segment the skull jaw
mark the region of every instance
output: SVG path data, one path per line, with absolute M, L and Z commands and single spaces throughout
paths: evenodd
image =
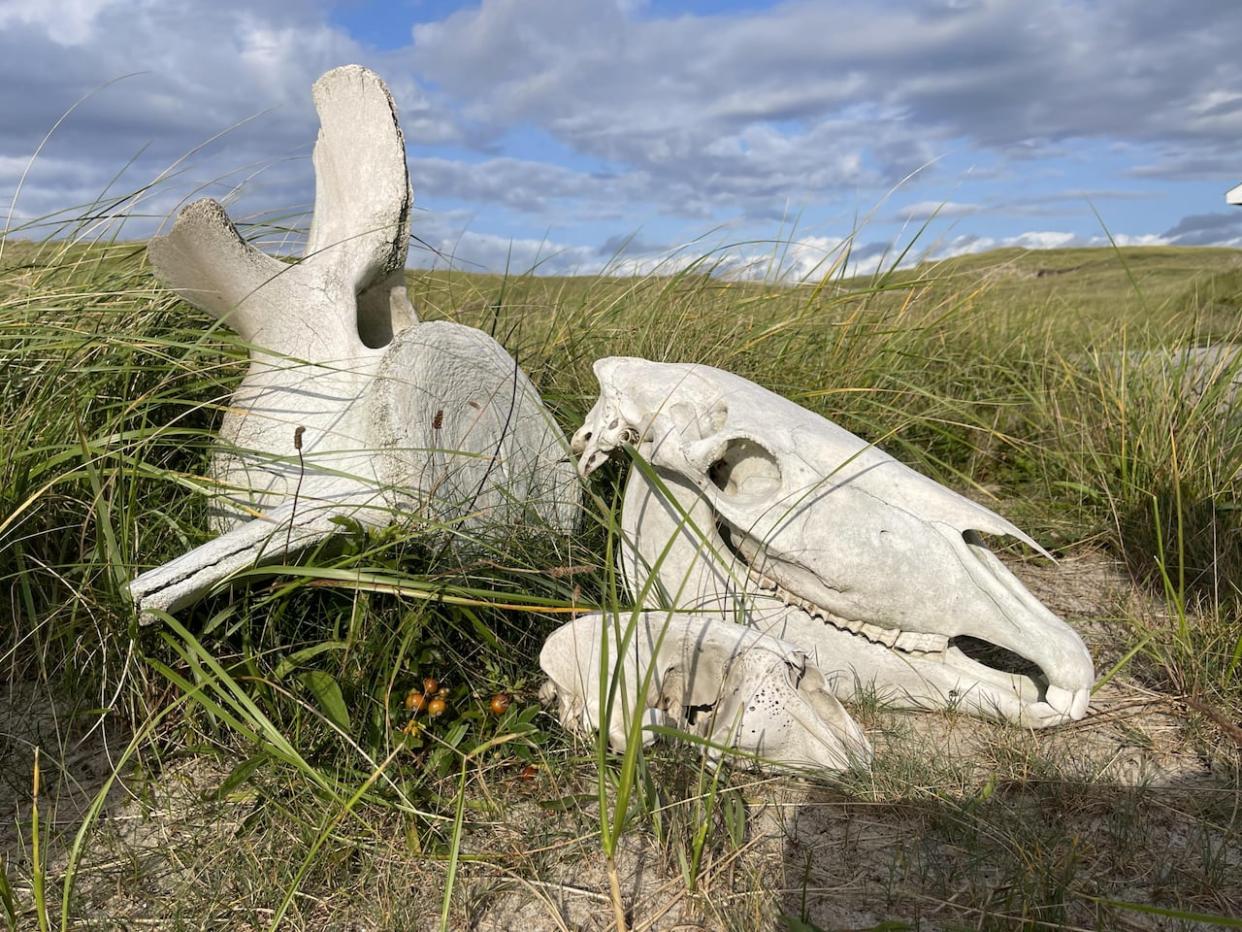
M 683 477 L 667 470 L 656 471 L 677 502 L 669 503 L 638 470 L 631 471 L 621 517 L 626 539 L 620 554 L 623 575 L 636 599 L 645 591 L 644 604 L 722 612 L 803 649 L 828 678 L 835 696 L 844 700 L 867 693 L 894 707 L 933 710 L 959 709 L 974 715 L 1040 729 L 1079 719 L 1085 714 L 1093 680 L 1090 658 L 1077 636 L 1060 621 L 1056 630 L 1066 642 L 1064 670 L 1058 678 L 1059 685 L 986 667 L 952 645 L 940 656 L 910 654 L 837 628 L 752 586 L 745 561 L 731 549 L 715 530 L 716 514 L 697 488 Z M 675 536 L 676 542 L 664 553 L 665 544 Z
M 1049 703 L 1047 684 L 1027 676 L 1008 673 L 982 665 L 952 647 L 944 659 L 932 659 L 891 649 L 827 625 L 804 612 L 768 601 L 768 608 L 757 607 L 750 621 L 758 630 L 802 647 L 828 678 L 836 697 L 846 700 L 869 697 L 891 708 L 926 710 L 955 710 L 987 719 L 1008 722 L 1028 728 L 1044 728 L 1063 724 L 1083 718 L 1090 696 L 1089 682 L 1067 692 L 1061 709 Z

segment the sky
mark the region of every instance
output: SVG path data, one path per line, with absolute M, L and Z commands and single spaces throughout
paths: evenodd
M 1175 243 L 1242 245 L 1242 209 L 1225 207 L 1224 192 L 1242 180 L 1242 3 L 1237 0 L 840 0 L 773 2 L 758 0 L 387 0 L 281 0 L 0 0 L 0 221 L 30 237 L 50 233 L 49 217 L 99 216 L 91 235 L 110 223 L 129 239 L 151 234 L 189 199 L 216 196 L 240 222 L 304 225 L 314 192 L 310 153 L 317 128 L 309 87 L 329 67 L 363 63 L 387 80 L 399 107 L 415 194 L 410 265 L 557 274 L 670 270 L 707 255 L 737 276 L 811 278 L 824 273 L 847 243 L 856 272 L 893 262 L 913 240 L 912 257 L 939 257 L 1006 246 Z M 271 249 L 290 247 L 268 234 Z

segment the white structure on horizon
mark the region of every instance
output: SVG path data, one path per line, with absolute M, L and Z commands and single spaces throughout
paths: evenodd
M 1242 206 L 1242 183 L 1228 190 L 1226 197 L 1226 203 L 1229 205 Z

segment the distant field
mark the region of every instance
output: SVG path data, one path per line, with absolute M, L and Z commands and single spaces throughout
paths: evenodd
M 1242 357 L 1188 375 L 1176 362 L 1185 348 L 1242 344 L 1242 250 L 1162 247 L 990 252 L 868 277 L 776 287 L 689 272 L 669 278 L 560 278 L 409 271 L 410 298 L 423 318 L 449 318 L 491 331 L 519 360 L 568 434 L 596 399 L 591 361 L 614 354 L 719 365 L 789 396 L 1014 520 L 1062 560 L 1053 568 L 1014 548 L 1004 558 L 1091 646 L 1101 680 L 1092 716 L 1068 729 L 1038 734 L 953 716 L 853 707 L 878 746 L 875 770 L 821 786 L 730 770 L 717 787 L 692 749 L 662 746 L 646 755 L 620 855 L 601 861 L 599 793 L 617 774 L 595 748 L 570 739 L 537 705 L 539 644 L 564 616 L 496 608 L 514 593 L 537 594 L 556 607 L 608 603 L 607 530 L 623 468 L 609 465 L 591 485 L 581 532 L 570 541 L 538 540 L 463 566 L 411 526 L 307 555 L 297 576 L 278 566 L 182 615 L 182 627 L 136 628 L 122 591 L 130 576 L 207 539 L 203 476 L 215 426 L 246 361 L 240 342 L 151 279 L 140 243 L 85 247 L 10 241 L 0 256 L 0 573 L 8 611 L 0 623 L 8 697 L 0 706 L 0 920 L 103 928 L 158 917 L 164 927 L 266 928 L 282 908 L 289 928 L 438 928 L 491 928 L 606 928 L 612 919 L 607 867 L 619 869 L 633 928 L 1022 928 L 1201 928 L 1242 912 L 1242 427 L 1232 388 Z M 413 739 L 400 735 L 405 691 L 432 673 L 451 689 L 450 712 Z M 334 585 L 327 570 L 369 571 L 458 601 L 399 597 Z M 517 700 L 503 718 L 488 714 L 486 699 L 501 689 Z M 42 750 L 38 829 L 32 797 L 36 745 Z

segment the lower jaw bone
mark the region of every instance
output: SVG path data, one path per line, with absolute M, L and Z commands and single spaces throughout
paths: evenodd
M 1015 652 L 1031 658 L 1040 671 L 1028 678 L 975 662 L 949 637 L 928 631 L 891 629 L 830 613 L 775 581 L 768 572 L 782 572 L 777 561 L 765 548 L 766 532 L 750 538 L 716 508 L 716 492 L 670 466 L 660 468 L 661 490 L 633 470 L 626 488 L 622 519 L 628 542 L 620 551 L 620 564 L 631 594 L 655 592 L 649 576 L 658 577 L 660 595 L 643 597 L 650 609 L 671 602 L 681 611 L 713 611 L 794 644 L 809 653 L 831 681 L 836 697 L 846 700 L 859 695 L 899 708 L 949 709 L 1035 728 L 1053 725 L 1082 714 L 1093 673 L 1085 648 L 1071 629 L 1034 600 L 993 557 L 988 558 L 952 521 L 923 527 L 928 543 L 967 563 L 944 582 L 951 588 L 960 586 L 979 594 L 966 608 L 986 615 L 986 602 L 997 602 L 996 616 L 1030 611 L 1032 639 L 1047 631 L 1058 647 L 1034 643 L 1031 654 L 1020 648 Z M 1035 544 L 999 517 L 982 511 L 958 516 L 963 523 L 981 517 L 991 534 L 1007 534 Z M 1067 712 L 1059 711 L 1044 699 L 1050 681 L 1072 693 Z M 855 591 L 850 602 L 860 605 L 883 603 L 883 593 Z M 910 586 L 896 579 L 905 596 L 898 608 L 928 614 L 910 602 Z M 877 472 L 901 476 L 899 463 L 883 462 Z M 705 543 L 700 529 L 723 531 Z M 853 480 L 865 486 L 867 476 L 859 472 Z M 987 581 L 998 575 L 1004 577 L 995 586 Z M 955 500 L 938 503 L 948 509 Z M 862 609 L 853 617 L 867 617 Z
M 1022 675 L 986 667 L 952 647 L 944 636 L 902 632 L 935 639 L 940 648 L 929 652 L 892 650 L 836 624 L 830 624 L 806 611 L 790 611 L 768 596 L 750 602 L 751 624 L 769 634 L 805 648 L 832 682 L 837 697 L 847 700 L 863 694 L 892 707 L 931 710 L 951 708 L 993 720 L 1012 722 L 1026 727 L 1041 728 L 1083 718 L 1090 698 L 1090 688 L 1071 690 L 1042 683 Z
M 1042 690 L 1038 683 L 1025 676 L 987 667 L 962 655 L 957 660 L 983 669 L 974 671 L 960 670 L 963 675 L 983 674 L 977 683 L 962 689 L 948 689 L 946 696 L 949 704 L 960 702 L 964 696 L 969 702 L 973 693 L 999 691 L 1010 693 L 1025 709 L 1018 717 L 1025 725 L 1040 725 L 1083 718 L 1090 698 L 1089 688 L 1075 691 L 1051 685 Z M 775 581 L 748 565 L 748 576 L 761 592 L 774 594 L 786 608 L 800 609 L 800 613 L 835 629 L 908 657 L 912 661 L 948 666 L 950 637 L 928 632 L 902 631 L 861 621 L 842 619 L 787 590 Z M 979 712 L 990 717 L 1009 718 L 998 707 L 989 711 L 988 701 L 980 696 L 973 696 Z

